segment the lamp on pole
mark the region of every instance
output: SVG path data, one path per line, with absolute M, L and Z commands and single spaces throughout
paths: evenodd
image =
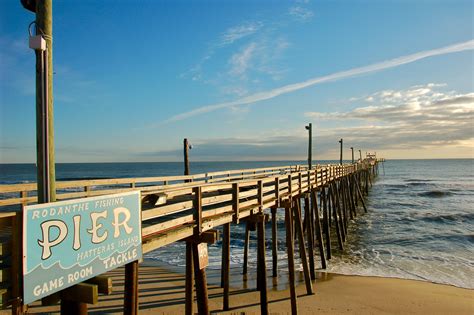
M 342 166 L 343 162 L 342 164 L 343 158 L 343 139 L 342 137 L 339 141 L 340 145 L 340 163 Z
M 309 123 L 306 127 L 305 125 L 305 129 L 308 130 L 309 135 L 308 150 L 308 166 L 310 170 L 312 167 L 312 123 Z
M 352 147 L 350 148 L 352 152 L 352 163 L 354 163 L 354 148 Z
M 358 152 L 359 151 L 360 156 L 360 160 L 362 163 L 362 158 L 361 151 L 359 148 Z

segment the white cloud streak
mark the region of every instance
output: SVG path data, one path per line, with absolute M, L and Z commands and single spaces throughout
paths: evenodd
M 242 38 L 246 37 L 255 33 L 263 26 L 263 22 L 248 22 L 228 29 L 222 34 L 218 44 L 218 46 L 222 46 L 230 44 Z
M 464 42 L 431 50 L 423 51 L 381 62 L 369 65 L 335 73 L 328 75 L 307 80 L 302 82 L 291 84 L 274 89 L 253 94 L 230 102 L 226 102 L 200 107 L 190 111 L 175 115 L 164 122 L 173 122 L 183 120 L 191 117 L 221 109 L 250 104 L 274 98 L 281 95 L 289 93 L 312 86 L 328 82 L 335 81 L 360 75 L 379 71 L 396 67 L 430 57 L 465 51 L 474 49 L 474 39 Z

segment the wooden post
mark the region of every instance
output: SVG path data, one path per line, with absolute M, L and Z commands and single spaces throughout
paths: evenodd
M 339 183 L 335 182 L 334 185 L 333 195 L 335 199 L 334 200 L 334 204 L 337 215 L 335 218 L 337 220 L 337 225 L 339 225 L 339 229 L 342 240 L 342 242 L 345 242 L 345 231 L 344 222 L 342 214 L 340 202 L 339 197 L 339 191 L 338 184 Z
M 125 265 L 125 272 L 124 295 L 124 315 L 138 315 L 138 261 L 134 261 Z M 87 309 L 87 303 L 86 305 L 86 311 Z
M 207 285 L 207 281 L 205 269 L 200 267 L 200 262 L 198 242 L 192 242 L 192 255 L 193 261 L 196 292 L 198 308 L 198 314 L 209 314 L 208 297 Z M 194 196 L 193 201 L 193 216 L 195 223 L 193 234 L 194 237 L 197 241 L 199 239 L 202 232 L 202 190 L 200 186 L 193 188 L 193 192 Z
M 339 141 L 340 145 L 340 165 L 344 164 L 343 163 L 343 140 L 342 137 Z
M 308 167 L 310 171 L 312 167 L 312 123 L 309 123 L 308 126 L 305 126 L 305 129 L 308 130 L 309 135 L 308 150 Z
M 197 238 L 199 237 L 202 231 L 202 191 L 200 186 L 193 188 L 193 192 L 194 196 L 193 201 L 193 216 L 195 224 L 195 227 L 193 233 L 194 237 Z
M 278 208 L 275 207 L 271 208 L 272 218 L 272 272 L 273 270 L 272 274 L 273 278 L 278 276 L 278 251 L 277 241 L 278 243 L 277 234 L 277 219 L 276 215 L 277 213 L 277 209 Z
M 183 142 L 184 150 L 184 175 L 188 175 L 190 174 L 189 157 L 189 145 L 188 140 L 186 137 Z
M 304 199 L 305 201 L 305 215 L 307 219 L 306 221 L 307 231 L 308 252 L 309 264 L 309 268 L 311 279 L 314 280 L 316 279 L 315 269 L 314 254 L 314 234 L 313 229 L 314 215 L 312 209 L 313 209 L 310 205 L 310 201 L 309 194 L 306 194 Z
M 330 190 L 331 202 L 336 230 L 336 231 L 339 247 L 342 251 L 343 249 L 343 240 L 341 232 L 342 229 L 340 225 L 337 212 L 337 208 L 335 200 L 334 186 L 334 182 Z
M 239 183 L 233 183 L 232 186 L 232 203 L 233 207 L 234 217 L 233 219 L 234 223 L 238 224 L 240 220 L 240 216 L 239 212 L 240 208 L 239 203 Z
M 366 194 L 368 197 L 369 191 L 369 170 L 368 168 L 365 172 L 365 188 Z
M 266 273 L 265 250 L 265 217 L 262 213 L 258 215 L 259 219 L 257 224 L 258 250 L 259 254 L 258 265 L 258 278 L 260 294 L 260 302 L 261 314 L 268 314 L 267 286 L 266 285 Z
M 368 212 L 364 201 L 362 193 L 357 182 L 356 181 L 357 192 L 358 190 L 359 197 L 363 206 L 365 213 L 367 213 Z
M 23 291 L 23 283 L 22 279 L 23 265 L 23 243 L 22 245 L 23 237 L 23 219 L 22 212 L 16 212 L 15 216 L 11 217 L 12 233 L 11 245 L 12 251 L 11 277 L 12 287 L 12 297 L 15 299 L 12 303 L 12 315 L 24 314 L 24 312 L 27 308 L 27 305 L 23 305 L 22 301 Z
M 198 243 L 192 243 L 193 253 L 194 267 L 195 275 L 196 291 L 198 310 L 198 314 L 210 314 L 208 302 L 208 297 L 207 280 L 205 270 L 205 268 L 201 269 L 199 266 L 199 256 Z
M 300 253 L 303 267 L 304 274 L 307 293 L 308 295 L 312 295 L 313 291 L 311 279 L 309 269 L 307 256 L 306 249 L 303 232 L 303 228 L 301 216 L 301 211 L 300 198 L 296 198 L 295 202 L 295 206 L 293 207 L 294 211 L 295 224 L 296 228 L 296 233 L 298 234 L 299 246 Z
M 223 273 L 223 285 L 224 289 L 223 302 L 223 307 L 224 311 L 229 310 L 229 290 L 230 264 L 230 223 L 226 223 L 228 224 L 224 224 L 223 231 L 223 240 L 222 244 L 223 258 L 223 263 L 222 267 Z
M 288 260 L 289 278 L 289 282 L 291 301 L 291 306 L 292 314 L 298 314 L 297 303 L 297 298 L 295 284 L 295 276 L 294 253 L 294 246 L 292 226 L 293 226 L 292 220 L 291 205 L 291 197 L 289 203 L 285 207 L 285 214 L 286 236 L 287 254 Z
M 346 241 L 347 229 L 347 222 L 348 224 L 347 215 L 347 209 L 344 197 L 344 193 L 343 176 L 339 181 L 339 187 L 337 191 L 337 197 L 340 213 L 342 220 L 342 224 L 344 232 L 343 235 L 343 239 L 344 243 Z
M 243 271 L 243 275 L 247 275 L 248 263 L 249 242 L 250 238 L 250 232 L 249 221 L 246 221 L 245 224 L 245 231 L 244 250 L 244 254 Z
M 331 241 L 330 236 L 329 221 L 330 213 L 329 208 L 327 204 L 328 200 L 328 198 L 326 195 L 326 189 L 327 188 L 323 187 L 320 193 L 320 200 L 322 200 L 323 210 L 323 226 L 324 232 L 326 239 L 326 247 L 327 259 L 331 259 Z
M 194 278 L 193 257 L 192 242 L 188 241 L 186 243 L 186 268 L 185 291 L 185 315 L 193 315 L 193 292 Z
M 326 270 L 326 258 L 324 250 L 324 246 L 323 242 L 322 233 L 320 222 L 320 218 L 318 206 L 317 201 L 317 190 L 313 190 L 311 193 L 312 207 L 315 218 L 315 231 L 319 249 L 322 268 Z

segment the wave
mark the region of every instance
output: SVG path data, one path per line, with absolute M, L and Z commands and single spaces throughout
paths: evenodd
M 425 197 L 436 198 L 440 198 L 450 196 L 454 194 L 454 193 L 450 191 L 432 190 L 431 191 L 427 191 L 419 193 L 418 192 L 418 196 Z
M 474 219 L 474 213 L 469 213 L 447 214 L 436 214 L 428 213 L 421 217 L 418 218 L 422 220 L 423 221 L 427 222 L 444 223 L 448 223 L 458 221 L 473 221 Z

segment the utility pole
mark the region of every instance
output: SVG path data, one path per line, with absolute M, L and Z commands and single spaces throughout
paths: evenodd
M 185 314 L 189 315 L 193 314 L 193 303 L 194 295 L 193 291 L 194 277 L 194 267 L 192 245 L 192 241 L 186 241 L 186 267 L 185 290 Z M 184 165 L 184 175 L 190 175 L 189 156 L 189 151 L 190 147 L 187 137 L 183 141 Z M 190 182 L 190 180 L 185 180 L 186 182 Z
M 354 148 L 352 147 L 350 148 L 352 152 L 352 165 L 354 162 Z
M 305 125 L 305 129 L 308 130 L 309 135 L 308 150 L 308 166 L 310 170 L 312 167 L 312 123 L 309 123 L 306 127 Z
M 362 163 L 362 158 L 361 151 L 359 148 L 358 152 L 359 151 L 360 156 L 360 160 Z
M 342 165 L 343 164 L 342 160 L 343 162 L 343 140 L 342 137 L 339 141 L 340 145 L 340 165 Z
M 52 0 L 20 0 L 25 9 L 36 13 L 35 27 L 36 29 L 36 35 L 41 37 L 41 41 L 46 41 L 46 48 L 32 47 L 30 41 L 30 47 L 35 49 L 36 61 L 36 131 L 37 161 L 37 187 L 38 203 L 44 203 L 51 202 L 56 200 L 55 178 L 55 167 L 53 101 L 53 65 L 52 61 L 53 57 L 52 28 Z

